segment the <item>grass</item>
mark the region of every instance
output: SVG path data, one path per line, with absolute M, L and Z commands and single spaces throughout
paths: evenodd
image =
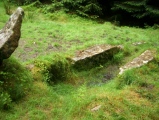
M 20 41 L 20 45 L 14 54 L 20 58 L 20 60 L 26 61 L 29 59 L 33 59 L 38 57 L 39 56 L 45 55 L 49 54 L 53 52 L 63 52 L 66 54 L 74 54 L 74 51 L 81 49 L 83 49 L 89 46 L 106 43 L 116 45 L 122 44 L 124 47 L 128 49 L 127 51 L 131 53 L 138 51 L 138 53 L 140 53 L 147 49 L 147 47 L 154 48 L 154 46 L 150 44 L 155 44 L 153 40 L 157 39 L 159 36 L 156 36 L 158 30 L 154 30 L 148 29 L 144 30 L 139 28 L 121 27 L 117 27 L 111 24 L 112 23 L 105 22 L 104 24 L 100 24 L 94 21 L 91 21 L 86 19 L 82 19 L 76 16 L 69 16 L 65 17 L 63 11 L 60 16 L 64 16 L 64 20 L 63 21 L 59 20 L 54 21 L 48 20 L 46 20 L 50 18 L 46 15 L 45 16 L 40 15 L 38 15 L 42 17 L 38 18 L 32 18 L 32 21 L 28 21 L 27 18 L 24 21 L 22 28 L 22 36 Z M 138 46 L 131 45 L 136 42 L 144 42 L 146 43 Z M 21 54 L 25 52 L 29 53 L 28 54 L 24 56 L 25 55 Z M 153 36 L 156 38 L 152 39 L 152 37 Z M 34 14 L 40 14 L 35 12 Z M 55 14 L 56 17 L 56 13 L 52 13 Z
M 158 75 L 159 69 L 156 55 L 156 61 L 140 68 L 126 73 L 124 77 L 117 76 L 118 71 L 118 67 L 133 59 L 144 51 L 150 49 L 158 52 L 159 50 L 158 44 L 159 34 L 158 35 L 159 29 L 155 29 L 149 28 L 145 29 L 125 26 L 118 27 L 108 22 L 101 24 L 97 22 L 86 19 L 73 15 L 68 15 L 61 11 L 57 12 L 51 14 L 51 19 L 49 14 L 45 14 L 39 13 L 40 9 L 34 8 L 35 14 L 29 13 L 31 8 L 25 6 L 23 7 L 28 16 L 24 19 L 21 31 L 22 35 L 19 42 L 19 46 L 13 54 L 12 56 L 16 57 L 19 61 L 25 65 L 28 64 L 32 64 L 37 60 L 45 60 L 51 57 L 55 57 L 53 54 L 59 53 L 63 56 L 73 56 L 77 50 L 82 50 L 90 46 L 101 44 L 123 45 L 125 50 L 114 58 L 121 61 L 114 64 L 110 61 L 106 64 L 87 71 L 73 71 L 71 78 L 63 82 L 57 83 L 59 84 L 49 85 L 40 79 L 41 77 L 38 73 L 39 69 L 32 71 L 34 75 L 34 80 L 32 88 L 25 97 L 16 102 L 13 102 L 12 108 L 8 111 L 0 110 L 0 120 L 43 120 L 47 119 L 52 120 L 129 120 L 155 120 L 159 119 L 159 91 Z M 0 27 L 3 27 L 8 18 L 4 13 L 3 7 L 0 7 Z M 100 109 L 96 111 L 90 111 L 95 107 L 101 105 Z M 144 42 L 140 45 L 132 45 L 137 42 Z M 109 79 L 104 77 L 107 75 L 113 76 Z M 123 84 L 119 87 L 119 82 Z M 124 60 L 120 58 L 124 56 Z M 127 82 L 131 82 L 128 85 Z M 1 1 L 0 4 L 2 6 Z

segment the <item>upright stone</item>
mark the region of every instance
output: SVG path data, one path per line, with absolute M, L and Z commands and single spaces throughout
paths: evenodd
M 11 55 L 15 50 L 18 46 L 19 39 L 21 35 L 21 30 L 20 32 L 22 21 L 22 19 L 24 15 L 24 12 L 22 8 L 18 7 L 16 11 L 11 15 L 9 20 L 6 24 L 2 30 L 0 30 L 0 63 L 2 64 L 3 59 L 6 59 L 10 57 Z
M 121 68 L 120 66 L 120 70 L 119 74 L 123 74 L 124 71 L 134 68 L 140 67 L 146 64 L 154 59 L 153 52 L 149 50 L 147 50 L 144 52 L 139 56 L 135 58 L 130 62 L 129 62 L 123 66 Z

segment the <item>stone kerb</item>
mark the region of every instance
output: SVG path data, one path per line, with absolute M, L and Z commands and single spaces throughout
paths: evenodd
M 118 45 L 120 46 L 115 46 L 109 45 L 103 44 L 105 45 L 97 45 L 89 48 L 85 50 L 79 51 L 77 52 L 75 56 L 69 59 L 72 63 L 75 68 L 80 69 L 86 68 L 90 68 L 96 65 L 99 65 L 105 63 L 109 60 L 112 59 L 113 55 L 119 52 L 122 48 L 122 46 Z
M 120 75 L 123 74 L 124 71 L 134 68 L 140 67 L 146 64 L 154 59 L 154 56 L 152 51 L 148 50 L 147 50 L 144 52 L 139 56 L 135 58 L 130 62 L 129 62 L 123 66 L 121 67 L 120 68 L 120 72 L 119 73 Z

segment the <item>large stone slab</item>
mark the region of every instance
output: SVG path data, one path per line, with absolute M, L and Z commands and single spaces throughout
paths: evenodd
M 2 30 L 0 30 L 0 63 L 2 63 L 3 59 L 5 59 L 9 58 L 14 51 L 18 46 L 18 42 L 21 35 L 21 30 L 20 32 L 22 21 L 22 19 L 24 15 L 24 12 L 22 8 L 18 7 L 16 11 L 11 15 L 9 20 L 6 24 Z
M 120 66 L 120 70 L 119 74 L 121 74 L 125 71 L 130 69 L 140 67 L 146 64 L 154 59 L 153 52 L 149 50 L 147 50 L 144 52 L 139 56 L 135 58 L 130 62 L 129 62 L 123 66 L 121 68 Z
M 79 68 L 77 69 L 84 68 L 89 68 L 95 65 L 100 65 L 107 62 L 109 60 L 113 57 L 113 55 L 120 51 L 122 48 L 122 46 L 118 45 L 120 46 L 104 45 L 98 45 L 91 47 L 85 50 L 79 51 L 78 51 L 74 57 L 70 58 L 70 59 L 74 65 L 74 67 Z

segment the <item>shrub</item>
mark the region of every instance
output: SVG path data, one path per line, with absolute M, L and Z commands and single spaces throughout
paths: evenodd
M 85 17 L 94 18 L 92 19 L 96 18 L 100 17 L 98 16 L 102 14 L 102 9 L 99 4 L 96 0 L 77 0 L 73 1 L 69 0 L 52 0 L 52 4 L 50 5 L 43 5 L 42 12 L 45 13 L 52 13 L 58 10 L 62 9 L 66 12 L 68 12 L 72 14 L 73 13 L 75 13 L 81 16 Z
M 0 97 L 1 99 L 0 104 L 0 108 L 5 107 L 10 105 L 11 100 L 14 101 L 19 99 L 25 95 L 27 92 L 29 88 L 30 90 L 32 78 L 28 70 L 21 65 L 18 61 L 12 58 L 10 59 L 4 60 L 4 61 L 0 69 Z

